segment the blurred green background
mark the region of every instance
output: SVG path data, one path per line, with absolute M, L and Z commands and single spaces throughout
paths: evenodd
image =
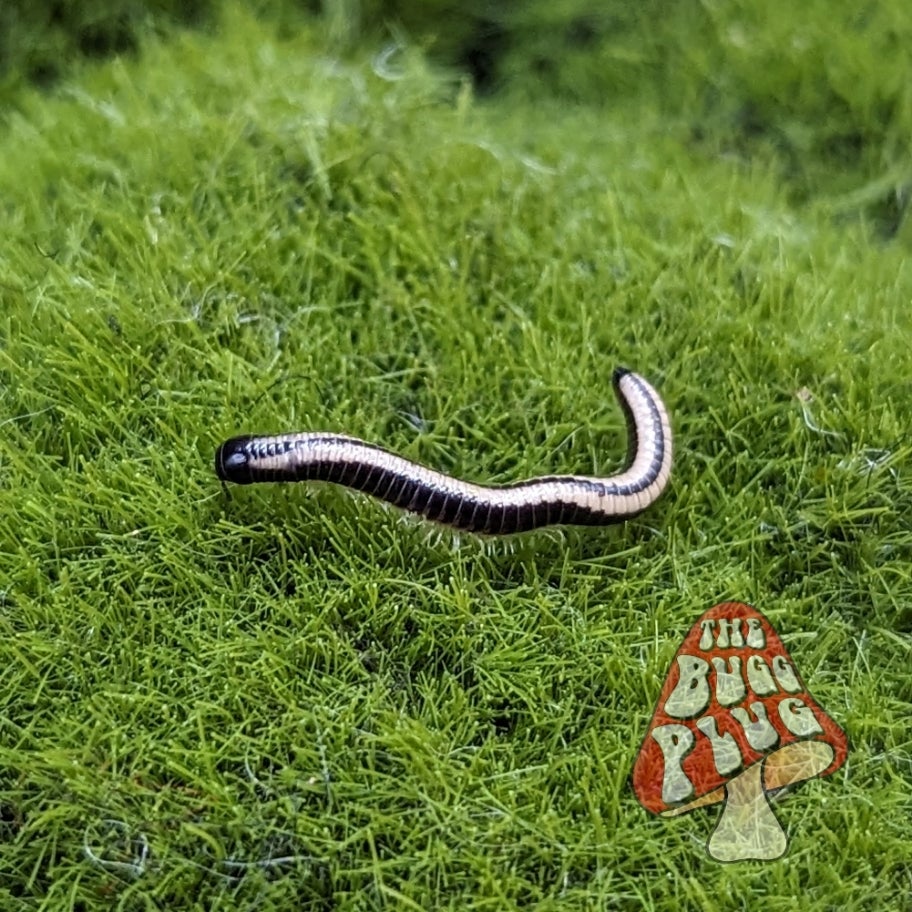
M 905 221 L 912 179 L 912 65 L 912 4 L 901 2 L 838 4 L 816 0 L 797 5 L 785 0 L 679 0 L 584 2 L 580 0 L 538 0 L 495 2 L 404 2 L 400 0 L 264 0 L 246 6 L 292 30 L 304 20 L 323 21 L 338 54 L 397 40 L 421 47 L 434 63 L 470 78 L 479 97 L 509 94 L 610 108 L 637 98 L 675 113 L 686 110 L 695 143 L 720 144 L 737 155 L 774 152 L 795 199 L 853 194 L 838 204 L 875 222 L 884 236 L 895 236 Z M 0 6 L 0 96 L 10 105 L 23 83 L 51 87 L 78 61 L 138 52 L 144 31 L 166 32 L 177 27 L 213 28 L 221 6 L 216 0 L 137 2 L 118 0 L 99 2 L 9 0 Z

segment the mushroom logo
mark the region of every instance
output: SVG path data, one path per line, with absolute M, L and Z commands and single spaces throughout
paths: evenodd
M 844 763 L 848 749 L 846 735 L 809 694 L 783 644 L 765 617 L 753 607 L 731 601 L 711 608 L 696 622 L 677 653 L 634 766 L 633 787 L 639 801 L 648 811 L 670 817 L 724 801 L 722 813 L 707 846 L 710 856 L 724 862 L 748 859 L 770 860 L 780 857 L 787 850 L 787 837 L 769 805 L 769 797 L 810 778 L 830 775 Z

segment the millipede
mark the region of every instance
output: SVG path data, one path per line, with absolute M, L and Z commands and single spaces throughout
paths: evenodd
M 502 485 L 485 485 L 463 481 L 414 462 L 358 438 L 332 433 L 311 432 L 234 437 L 219 445 L 215 455 L 215 471 L 220 480 L 237 484 L 309 481 L 329 482 L 369 494 L 394 506 L 455 529 L 487 535 L 506 535 L 553 525 L 604 525 L 619 522 L 641 513 L 658 499 L 669 482 L 672 462 L 672 434 L 667 410 L 658 392 L 644 378 L 626 368 L 616 368 L 611 381 L 629 428 L 627 467 L 614 476 L 547 475 Z

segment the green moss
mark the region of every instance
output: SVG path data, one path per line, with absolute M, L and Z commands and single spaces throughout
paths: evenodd
M 5 239 L 0 254 L 0 687 L 0 893 L 9 908 L 420 908 L 901 909 L 909 890 L 912 567 L 908 226 L 887 233 L 869 207 L 889 183 L 801 195 L 782 181 L 783 151 L 759 141 L 739 147 L 691 132 L 706 111 L 687 108 L 677 116 L 650 86 L 613 104 L 577 104 L 511 89 L 478 104 L 468 86 L 408 47 L 377 61 L 378 43 L 340 58 L 328 24 L 282 27 L 229 7 L 216 31 L 142 38 L 140 54 L 85 68 L 48 93 L 18 90 L 0 144 Z M 776 807 L 792 837 L 788 856 L 772 865 L 714 866 L 701 853 L 715 813 L 653 820 L 638 805 L 626 781 L 671 657 L 692 622 L 710 604 L 737 596 L 769 614 L 816 697 L 848 732 L 853 746 L 846 772 L 791 793 Z M 673 414 L 678 454 L 672 488 L 656 508 L 621 528 L 540 533 L 506 542 L 455 541 L 358 497 L 300 487 L 220 490 L 210 466 L 215 445 L 242 430 L 329 429 L 356 434 L 470 479 L 505 481 L 541 472 L 612 471 L 621 461 L 625 435 L 608 377 L 618 362 L 639 369 L 659 385 Z M 826 129 L 803 145 L 812 160 Z
M 413 35 L 425 39 L 438 59 L 472 72 L 485 89 L 516 93 L 535 104 L 552 97 L 566 104 L 583 104 L 607 112 L 658 106 L 674 122 L 685 121 L 694 139 L 710 148 L 749 158 L 773 154 L 778 158 L 780 175 L 796 199 L 851 194 L 864 185 L 866 212 L 890 236 L 904 225 L 912 177 L 909 138 L 912 133 L 912 83 L 908 78 L 908 47 L 912 41 L 912 7 L 906 3 L 886 0 L 860 8 L 821 2 L 797 5 L 784 0 L 769 3 L 627 2 L 592 4 L 583 0 L 535 0 L 523 3 L 415 4 L 390 2 L 366 6 L 383 21 L 402 22 Z
M 4 91 L 4 101 L 10 100 L 16 87 L 25 81 L 44 87 L 55 84 L 66 72 L 76 58 L 104 58 L 114 55 L 135 53 L 138 45 L 139 33 L 153 21 L 191 23 L 211 16 L 211 7 L 208 0 L 180 3 L 167 0 L 138 4 L 128 0 L 92 0 L 85 2 L 34 0 L 8 0 L 0 8 L 0 86 Z

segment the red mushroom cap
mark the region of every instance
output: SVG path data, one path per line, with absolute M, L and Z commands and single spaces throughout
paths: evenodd
M 792 763 L 795 778 L 786 782 L 780 769 L 764 786 L 772 790 L 813 775 L 829 775 L 844 763 L 848 748 L 845 733 L 823 710 L 807 690 L 779 636 L 761 613 L 745 603 L 725 602 L 710 609 L 693 625 L 674 659 L 633 769 L 633 788 L 640 803 L 650 812 L 671 814 L 723 800 L 725 784 L 756 763 L 787 746 L 800 742 L 824 742 L 832 748 L 832 760 L 823 748 L 815 752 L 825 758 L 822 765 Z

